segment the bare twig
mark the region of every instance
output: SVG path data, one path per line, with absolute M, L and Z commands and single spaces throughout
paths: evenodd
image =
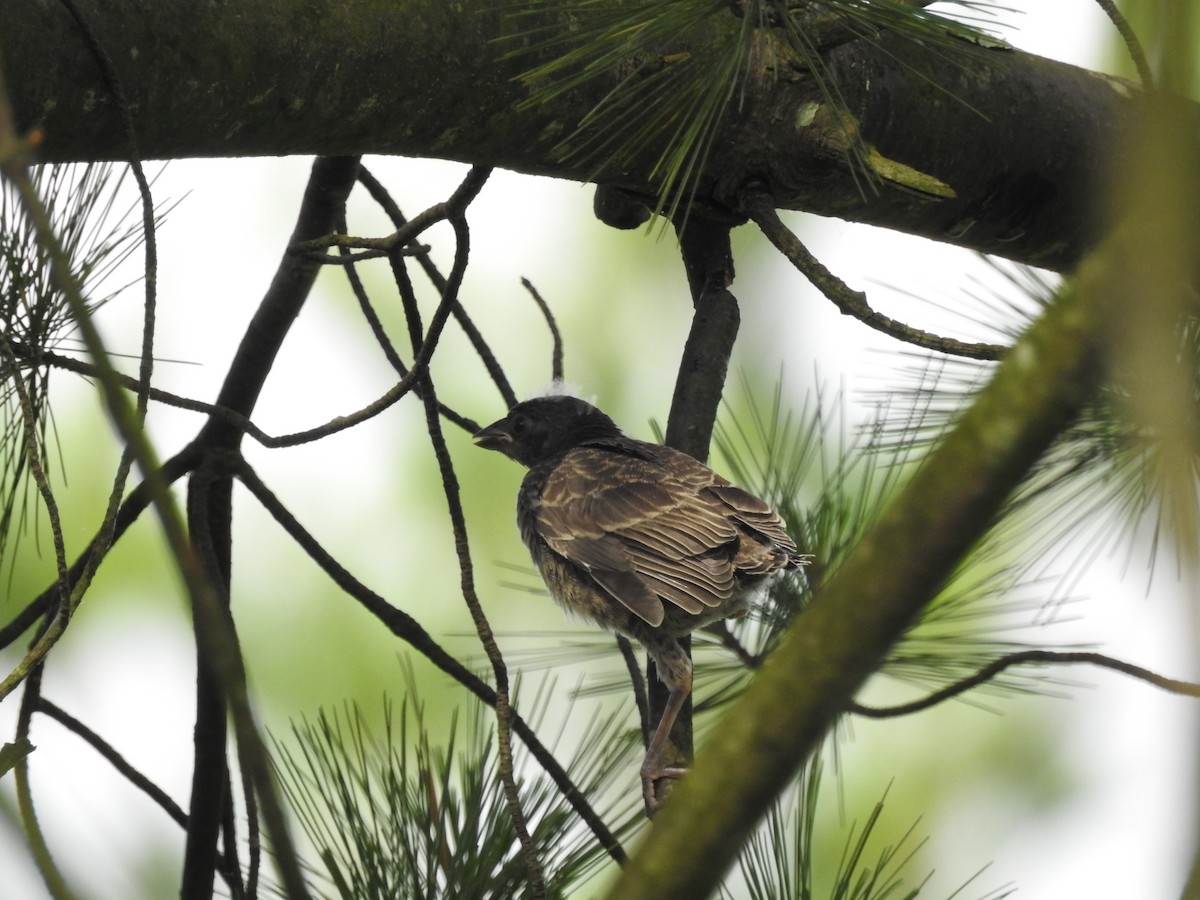
M 622 635 L 616 635 L 616 643 L 627 668 L 638 713 L 643 747 L 648 747 L 653 725 L 648 704 L 645 678 L 643 674 L 640 661 L 630 640 Z
M 26 835 L 34 861 L 53 900 L 74 900 L 74 895 L 55 863 L 37 817 L 29 777 L 29 758 L 27 754 L 19 760 L 13 770 L 18 805 Z M 28 740 L 33 716 L 41 691 L 42 665 L 37 665 L 24 682 L 24 691 L 18 715 L 16 734 L 18 740 Z
M 1126 48 L 1137 71 L 1143 89 L 1149 91 L 1154 88 L 1154 78 L 1141 43 L 1128 20 L 1114 0 L 1096 0 L 1097 4 L 1110 20 L 1119 34 Z
M 528 291 L 544 317 L 552 338 L 551 376 L 553 381 L 559 381 L 563 379 L 563 340 L 553 313 L 548 304 L 528 278 L 523 277 L 520 282 Z
M 865 293 L 851 289 L 813 256 L 794 233 L 782 222 L 769 195 L 761 191 L 751 191 L 742 196 L 743 208 L 771 242 L 812 284 L 844 314 L 857 319 L 875 330 L 909 344 L 949 355 L 982 360 L 997 360 L 1007 349 L 998 344 L 964 342 L 915 328 L 873 310 L 868 303 Z
M 461 303 L 456 300 L 451 312 L 481 360 L 507 406 L 515 405 L 516 397 L 499 362 Z M 359 180 L 388 216 L 395 227 L 400 228 L 406 225 L 407 221 L 399 207 L 384 186 L 365 167 L 360 169 Z M 426 247 L 423 251 L 413 255 L 439 296 L 446 296 L 446 279 L 435 264 Z M 477 424 L 472 430 L 479 430 Z
M 40 594 L 6 624 L 0 628 L 0 648 L 11 645 L 54 605 L 59 595 L 59 586 L 57 581 Z M 144 482 L 134 488 L 121 506 L 116 517 L 112 541 L 119 539 L 133 522 L 149 507 L 153 500 L 151 488 Z M 198 447 L 193 442 L 165 463 L 161 471 L 164 482 L 169 485 L 190 471 L 199 457 Z M 73 590 L 76 583 L 81 579 L 101 540 L 101 535 L 96 535 L 68 570 L 68 577 Z
M 263 430 L 247 417 L 231 408 L 186 397 L 153 387 L 147 392 L 150 399 L 173 407 L 203 414 L 251 438 L 264 447 L 273 448 L 289 447 L 319 439 L 349 428 L 366 421 L 390 407 L 412 388 L 413 380 L 409 375 L 409 369 L 401 363 L 399 369 L 403 380 L 374 402 L 354 413 L 336 418 L 325 424 L 305 431 L 281 435 L 271 435 Z M 98 367 L 85 361 L 43 350 L 37 362 L 89 377 L 99 377 Z M 479 428 L 478 424 L 443 404 L 440 408 L 446 418 L 465 430 L 473 432 Z M 137 379 L 117 372 L 115 377 L 120 386 L 131 391 L 139 391 L 141 382 Z M 32 358 L 21 353 L 21 347 L 14 346 L 17 362 L 32 365 Z
M 0 683 L 0 701 L 10 693 L 41 664 L 64 631 L 73 611 L 74 600 L 67 562 L 61 520 L 57 503 L 45 472 L 37 439 L 36 416 L 31 399 L 21 375 L 16 369 L 11 347 L 4 334 L 0 331 L 0 356 L 14 368 L 12 382 L 19 401 L 25 445 L 24 450 L 25 460 L 44 504 L 52 535 L 57 575 L 54 593 L 54 612 L 34 644 L 22 659 Z
M 145 794 L 182 828 L 187 828 L 188 816 L 180 806 L 162 789 L 131 764 L 112 746 L 86 725 L 43 696 L 38 696 L 36 710 L 59 723 L 85 741 L 119 773 Z M 241 886 L 236 874 L 231 878 L 222 859 L 218 866 L 231 892 L 239 891 Z
M 425 408 L 427 430 L 436 456 L 452 526 L 455 549 L 459 564 L 461 591 L 496 678 L 496 712 L 499 773 L 510 817 L 521 846 L 529 881 L 529 894 L 537 900 L 544 900 L 546 891 L 543 871 L 532 842 L 526 817 L 521 804 L 514 774 L 511 739 L 513 712 L 510 705 L 507 667 L 476 591 L 465 520 L 461 504 L 459 485 L 441 427 L 432 377 L 427 368 L 420 372 L 421 398 Z M 448 218 L 457 239 L 455 257 L 442 300 L 443 305 L 454 300 L 466 269 L 470 249 L 469 230 L 460 208 Z M 394 256 L 390 261 L 402 302 L 415 354 L 422 350 L 422 332 L 416 298 L 402 258 Z
M 1112 658 L 1100 653 L 1085 651 L 1026 650 L 1013 653 L 996 659 L 969 677 L 962 679 L 919 700 L 879 709 L 852 702 L 849 710 L 855 714 L 871 718 L 890 718 L 922 711 L 988 682 L 1006 670 L 1015 666 L 1030 664 L 1090 664 L 1125 674 L 1172 693 L 1200 698 L 1200 685 L 1162 676 L 1140 666 Z
M 167 813 L 170 818 L 182 827 L 187 828 L 187 814 L 166 792 L 131 764 L 113 747 L 86 725 L 44 697 L 38 697 L 36 710 L 55 720 L 85 741 L 119 773 L 145 794 Z
M 347 280 L 376 342 L 380 347 L 389 363 L 402 379 L 409 375 L 409 370 L 400 358 L 381 321 L 377 314 L 355 265 L 351 262 L 345 268 Z M 439 411 L 447 419 L 470 433 L 477 431 L 479 427 L 476 422 L 458 413 L 445 404 L 439 401 Z M 344 214 L 338 224 L 339 231 L 345 231 L 345 219 Z M 419 386 L 413 389 L 419 394 Z M 360 168 L 360 180 L 363 175 Z
M 365 238 L 333 233 L 318 238 L 294 240 L 289 247 L 289 254 L 302 255 L 338 247 L 379 251 L 376 258 L 398 254 L 402 256 L 417 255 L 409 245 L 415 238 L 436 223 L 446 220 L 463 201 L 464 197 L 477 193 L 492 170 L 483 166 L 472 166 L 464 180 L 446 201 L 433 205 L 399 227 L 392 235 L 382 238 Z
M 145 253 L 143 274 L 144 294 L 142 339 L 140 352 L 138 385 L 133 419 L 125 427 L 142 427 L 146 415 L 153 376 L 157 307 L 157 237 L 152 192 L 142 164 L 137 133 L 130 108 L 115 66 L 91 26 L 74 0 L 60 0 L 74 20 L 91 54 L 99 66 L 106 86 L 113 99 L 124 129 L 129 166 L 138 189 L 142 214 L 142 229 Z M 113 537 L 117 515 L 133 463 L 139 454 L 136 445 L 127 439 L 120 456 L 97 541 L 79 583 L 85 590 L 105 555 Z M 105 362 L 100 367 L 100 377 L 113 386 L 117 378 L 116 370 Z M 72 308 L 73 316 L 87 315 L 86 307 Z M 142 449 L 140 462 L 144 464 L 150 459 L 145 455 L 147 443 Z M 88 345 L 94 359 L 98 345 Z
M 763 661 L 762 657 L 749 651 L 737 638 L 729 628 L 727 622 L 723 620 L 712 624 L 703 630 L 718 638 L 721 644 L 735 655 L 740 662 L 749 669 L 756 669 L 760 667 Z

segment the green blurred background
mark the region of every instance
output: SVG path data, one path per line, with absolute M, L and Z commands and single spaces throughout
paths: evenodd
M 831 831 L 863 815 L 887 789 L 887 827 L 929 834 L 919 868 L 936 868 L 929 895 L 944 895 L 991 861 L 979 892 L 1015 880 L 1023 897 L 1166 897 L 1177 891 L 1194 843 L 1193 784 L 1194 721 L 1182 721 L 1179 703 L 1107 676 L 1087 676 L 1098 691 L 1067 690 L 1074 699 L 989 700 L 988 710 L 957 703 L 900 722 L 854 724 L 839 753 L 842 788 L 828 805 Z M 552 306 L 565 337 L 566 373 L 634 436 L 652 438 L 651 421 L 664 424 L 691 309 L 673 235 L 613 232 L 592 219 L 590 188 L 498 172 L 470 211 L 474 249 L 461 300 L 492 345 L 519 396 L 531 395 L 550 380 L 550 335 L 519 280 L 526 275 Z M 486 666 L 461 595 L 445 502 L 419 403 L 409 397 L 377 418 L 309 447 L 248 451 L 261 476 L 346 567 L 482 671 Z M 372 716 L 405 690 L 401 659 L 410 661 L 435 735 L 467 693 L 403 646 L 335 588 L 240 488 L 235 503 L 234 610 L 260 718 L 275 735 L 287 736 L 290 721 L 353 700 Z M 88 723 L 183 804 L 189 788 L 194 662 L 188 613 L 153 518 L 145 516 L 117 545 L 46 670 L 45 695 Z M 286 159 L 171 163 L 154 185 L 157 200 L 183 199 L 161 230 L 159 384 L 167 390 L 210 401 L 286 243 L 310 162 Z M 39 717 L 30 766 L 43 828 L 81 898 L 170 897 L 176 892 L 183 834 L 67 731 Z M 819 384 L 845 389 L 850 424 L 869 415 L 866 394 L 896 383 L 895 349 L 834 312 L 747 228 L 735 239 L 742 326 L 727 399 L 738 402 L 740 378 L 767 395 L 783 373 L 785 400 L 798 407 Z M 538 658 L 589 627 L 566 620 L 539 588 L 512 520 L 519 468 L 448 425 L 468 522 L 478 591 L 512 667 L 542 678 Z M 271 434 L 301 430 L 364 406 L 394 381 L 337 272 L 326 272 L 287 342 L 254 419 Z M 881 285 L 939 299 L 986 272 L 972 254 L 862 227 L 792 215 L 790 221 L 824 262 L 889 314 L 938 331 L 937 312 Z M 1153 615 L 1106 588 L 1119 576 L 1116 564 L 1092 571 L 1078 592 L 1095 595 L 1086 622 L 1056 626 L 1046 640 L 1117 642 L 1113 653 L 1186 677 L 1191 660 L 1191 616 L 1166 584 L 1152 602 Z M 58 373 L 54 411 L 63 464 L 55 474 L 72 559 L 98 524 L 118 449 L 89 384 Z M 1020 47 L 1095 67 L 1105 28 L 1092 3 L 1023 4 L 1006 36 Z M 504 405 L 460 334 L 451 326 L 433 366 L 441 400 L 483 424 L 502 414 Z M 465 171 L 455 163 L 367 160 L 409 215 L 445 197 Z M 555 665 L 556 700 L 544 713 L 548 733 L 629 697 L 569 699 L 572 688 L 613 679 L 621 664 L 612 658 Z M 0 898 L 44 896 L 15 821 L 11 777 L 0 783 Z M 44 527 L 26 533 L 0 604 L 6 617 L 49 583 L 54 562 Z M 111 350 L 136 354 L 141 298 L 135 286 L 104 309 L 100 320 Z M 196 415 L 154 406 L 149 424 L 161 456 L 177 451 L 200 424 Z M 403 328 L 384 262 L 363 267 L 369 288 L 403 353 Z M 350 231 L 375 236 L 391 230 L 358 192 L 350 209 Z M 428 234 L 444 270 L 449 270 L 449 231 Z M 0 731 L 12 734 L 16 703 L 0 705 Z M 912 697 L 886 684 L 871 699 Z M 19 656 L 11 648 L 0 654 L 6 672 Z

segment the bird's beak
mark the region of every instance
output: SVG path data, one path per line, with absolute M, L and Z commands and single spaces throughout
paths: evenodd
M 508 455 L 513 443 L 513 438 L 511 434 L 506 428 L 505 420 L 501 420 L 480 430 L 474 434 L 473 439 L 476 445 L 485 449 L 495 450 Z

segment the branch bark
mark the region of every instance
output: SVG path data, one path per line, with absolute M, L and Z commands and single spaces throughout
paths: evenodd
M 492 0 L 316 0 L 300 5 L 279 0 L 242 0 L 233 14 L 220 5 L 77 1 L 118 70 L 145 158 L 311 154 L 327 156 L 369 153 L 437 157 L 625 188 L 649 196 L 657 149 L 597 169 L 593 161 L 564 161 L 555 147 L 615 84 L 616 71 L 533 109 L 519 109 L 529 89 L 516 78 L 555 52 L 530 49 L 530 27 L 571 28 L 566 12 L 517 17 Z M 764 185 L 779 206 L 900 230 L 1055 269 L 1071 268 L 1095 241 L 1101 217 L 1093 202 L 1135 99 L 1128 83 L 1014 51 L 964 44 L 952 53 L 884 35 L 876 44 L 852 40 L 828 52 L 827 61 L 855 128 L 881 158 L 950 188 L 954 196 L 936 196 L 885 177 L 867 185 L 846 164 L 842 132 L 811 79 L 749 79 L 745 96 L 714 142 L 698 196 L 730 207 L 750 182 Z M 14 0 L 0 5 L 0 42 L 18 122 L 23 129 L 41 128 L 40 156 L 45 161 L 122 159 L 126 144 L 120 116 L 74 20 L 56 3 Z

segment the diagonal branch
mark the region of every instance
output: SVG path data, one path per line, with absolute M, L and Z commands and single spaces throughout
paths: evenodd
M 770 196 L 760 190 L 744 194 L 743 203 L 746 212 L 772 243 L 802 275 L 843 313 L 886 335 L 921 348 L 956 356 L 982 360 L 997 360 L 1006 349 L 1002 345 L 963 342 L 918 329 L 879 313 L 870 307 L 865 293 L 853 290 L 815 258 L 793 232 L 781 220 Z
M 166 792 L 131 764 L 110 744 L 83 723 L 44 697 L 38 696 L 36 710 L 54 720 L 86 742 L 116 770 L 152 800 L 174 821 L 183 828 L 187 827 L 187 814 Z
M 0 648 L 11 645 L 54 605 L 59 592 L 59 583 L 55 583 L 40 594 L 6 624 L 0 628 Z M 152 488 L 143 481 L 132 490 L 119 509 L 114 524 L 111 542 L 104 543 L 109 549 L 153 502 Z M 198 447 L 193 443 L 165 462 L 160 470 L 164 482 L 169 485 L 190 472 L 199 457 Z M 98 534 L 84 549 L 68 570 L 67 574 L 72 590 L 84 575 L 101 542 L 102 534 Z
M 370 299 L 356 266 L 351 260 L 345 266 L 346 279 L 377 344 L 383 352 L 386 359 L 403 380 L 408 376 L 409 370 L 400 357 L 389 337 L 383 324 Z M 478 424 L 439 401 L 439 413 L 469 433 L 473 433 L 478 430 Z M 338 225 L 339 232 L 346 232 L 344 215 Z M 342 248 L 338 248 L 344 259 L 350 252 Z M 360 170 L 360 182 L 363 174 Z

